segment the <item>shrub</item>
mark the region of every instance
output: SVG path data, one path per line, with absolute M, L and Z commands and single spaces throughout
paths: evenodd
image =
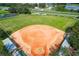
M 9 11 L 11 13 L 17 13 L 16 10 L 16 8 L 9 8 L 8 12 Z

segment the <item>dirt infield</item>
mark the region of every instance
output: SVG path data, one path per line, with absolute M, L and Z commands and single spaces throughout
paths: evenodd
M 25 27 L 13 33 L 11 36 L 13 39 L 20 47 L 27 55 L 34 56 L 45 56 L 50 55 L 48 54 L 52 52 L 51 51 L 55 52 L 53 51 L 57 49 L 61 46 L 60 45 L 64 39 L 64 34 L 66 34 L 62 31 L 50 26 L 46 25 L 31 25 L 26 27 Z

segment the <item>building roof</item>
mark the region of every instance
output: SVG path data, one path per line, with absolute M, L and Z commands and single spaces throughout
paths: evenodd
M 3 40 L 3 43 L 9 52 L 13 52 L 13 50 L 14 50 L 18 47 L 16 47 L 14 43 L 13 45 L 13 42 L 8 38 L 7 38 Z
M 49 54 L 52 50 L 54 53 L 54 50 L 59 49 L 57 48 L 61 46 L 60 45 L 64 39 L 64 32 L 53 27 L 46 25 L 29 25 L 31 26 L 27 26 L 13 33 L 11 36 L 13 39 L 20 47 L 26 54 L 33 56 L 42 56 L 49 55 Z
M 79 10 L 79 6 L 65 6 L 66 9 L 71 10 Z

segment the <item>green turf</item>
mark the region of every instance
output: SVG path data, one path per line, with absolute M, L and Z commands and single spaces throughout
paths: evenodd
M 10 33 L 10 34 L 26 26 L 30 25 L 39 24 L 43 24 L 52 26 L 64 31 L 65 31 L 65 30 L 68 26 L 72 26 L 75 22 L 75 20 L 71 18 L 67 17 L 53 16 L 45 16 L 31 15 L 18 15 L 18 16 L 4 19 L 0 19 L 0 29 L 4 30 Z M 2 33 L 2 37 L 7 38 L 5 36 L 7 35 Z M 0 38 L 0 40 L 4 40 L 3 39 L 3 38 Z M 0 41 L 0 42 L 1 43 L 3 42 Z M 0 46 L 0 48 L 1 48 L 1 47 Z
M 10 12 L 4 10 L 0 10 L 0 14 L 6 14 Z
M 4 31 L 5 30 L 13 32 L 20 29 L 21 28 L 22 28 L 29 25 L 38 24 L 43 24 L 52 26 L 60 29 L 61 30 L 65 30 L 67 27 L 72 25 L 72 24 L 76 21 L 71 18 L 67 17 L 53 16 L 43 16 L 29 15 L 20 15 L 18 16 L 9 18 L 0 20 L 0 25 L 5 26 L 4 27 Z M 0 26 L 0 27 L 1 27 L 2 26 Z

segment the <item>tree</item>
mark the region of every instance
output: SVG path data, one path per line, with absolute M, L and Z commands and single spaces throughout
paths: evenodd
M 75 24 L 71 27 L 67 28 L 66 33 L 69 33 L 69 37 L 68 41 L 70 45 L 73 49 L 75 51 L 71 51 L 73 52 L 73 55 L 79 55 L 79 43 L 78 45 L 79 41 L 79 20 L 77 20 Z
M 66 3 L 56 3 L 55 6 L 55 10 L 60 11 L 66 11 L 65 7 L 66 5 Z
M 45 8 L 46 6 L 46 4 L 44 3 L 39 3 L 39 7 L 41 8 Z
M 72 28 L 68 42 L 69 42 L 72 47 L 76 50 L 78 50 L 79 48 L 79 43 L 78 45 L 79 41 L 79 21 L 77 21 L 73 27 L 72 25 Z
M 8 12 L 9 11 L 11 13 L 17 13 L 16 8 L 9 8 Z
M 31 9 L 31 5 L 27 4 L 18 3 L 20 4 L 16 4 L 16 7 L 13 3 L 12 7 L 9 8 L 9 12 L 12 13 L 25 14 L 31 14 L 30 7 Z M 13 7 L 13 5 L 14 5 L 14 6 Z
M 60 50 L 61 53 L 62 51 L 62 55 L 65 56 L 71 56 L 71 54 L 69 50 L 69 48 L 65 47 L 61 47 Z

